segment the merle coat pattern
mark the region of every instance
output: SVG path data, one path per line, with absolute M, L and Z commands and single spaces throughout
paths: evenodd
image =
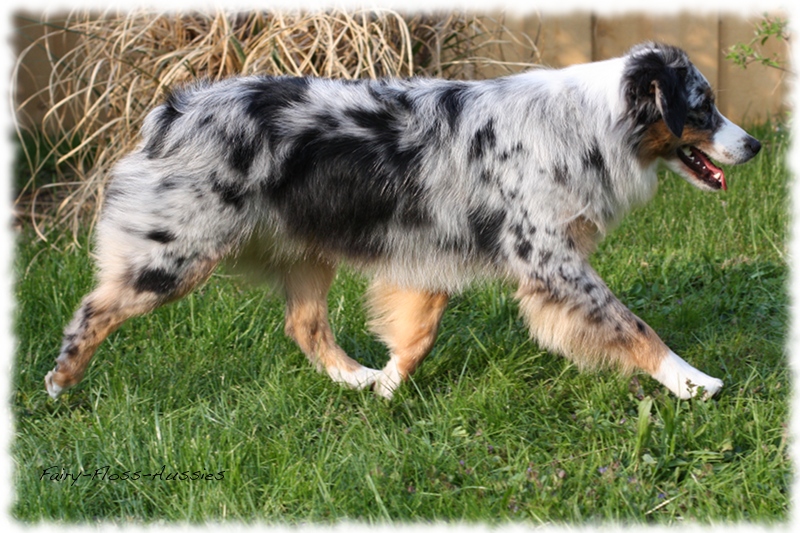
M 723 383 L 695 369 L 664 345 L 653 330 L 618 301 L 586 260 L 599 240 L 633 207 L 649 200 L 657 188 L 656 167 L 660 160 L 702 190 L 726 188 L 724 173 L 710 159 L 727 164 L 741 164 L 757 154 L 760 144 L 717 112 L 709 84 L 679 48 L 647 42 L 620 58 L 558 70 L 541 69 L 488 81 L 449 81 L 434 79 L 339 80 L 283 77 L 250 77 L 196 84 L 174 92 L 145 119 L 140 147 L 116 166 L 96 232 L 98 287 L 86 297 L 66 331 L 55 369 L 46 376 L 46 388 L 53 397 L 79 382 L 98 344 L 123 321 L 183 296 L 207 278 L 222 258 L 230 257 L 239 269 L 263 272 L 286 296 L 286 331 L 318 368 L 351 387 L 371 387 L 387 398 L 431 350 L 448 297 L 478 278 L 500 277 L 517 283 L 521 311 L 538 343 L 586 366 L 610 364 L 625 370 L 643 369 L 680 397 L 715 394 Z M 347 356 L 336 343 L 327 321 L 327 293 L 338 263 L 347 262 L 374 278 L 369 293 L 371 327 L 390 349 L 390 361 L 382 371 L 366 368 Z

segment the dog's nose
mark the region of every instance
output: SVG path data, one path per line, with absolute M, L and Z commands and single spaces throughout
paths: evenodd
M 761 143 L 756 139 L 752 137 L 748 137 L 745 143 L 745 148 L 754 156 L 760 151 L 761 147 Z

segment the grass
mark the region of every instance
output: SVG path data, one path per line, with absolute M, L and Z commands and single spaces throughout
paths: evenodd
M 751 164 L 728 171 L 729 193 L 703 194 L 673 175 L 664 176 L 656 201 L 631 215 L 603 244 L 592 262 L 616 294 L 660 333 L 670 347 L 701 369 L 726 381 L 722 396 L 708 402 L 679 402 L 648 376 L 623 377 L 611 372 L 579 373 L 572 364 L 530 343 L 507 287 L 489 283 L 452 299 L 434 353 L 391 403 L 335 385 L 312 370 L 301 353 L 283 334 L 281 302 L 222 273 L 184 300 L 126 324 L 101 347 L 82 384 L 56 402 L 45 396 L 42 377 L 52 367 L 62 329 L 93 280 L 87 248 L 54 247 L 71 239 L 67 233 L 53 245 L 35 239 L 32 229 L 21 232 L 16 261 L 18 350 L 13 375 L 15 494 L 12 516 L 23 522 L 49 521 L 126 523 L 232 521 L 296 524 L 355 520 L 369 522 L 591 523 L 780 523 L 788 520 L 792 470 L 787 449 L 790 378 L 785 350 L 788 316 L 787 276 L 788 174 L 784 159 L 788 139 L 782 132 L 766 127 L 755 132 L 765 140 L 765 149 Z M 343 271 L 330 295 L 332 322 L 341 345 L 362 362 L 379 367 L 386 359 L 384 348 L 365 331 L 361 295 L 366 281 Z M 42 472 L 92 473 L 107 466 L 105 478 L 51 481 Z M 165 479 L 176 472 L 190 479 Z

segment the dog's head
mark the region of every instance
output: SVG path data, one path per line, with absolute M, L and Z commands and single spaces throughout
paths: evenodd
M 725 164 L 734 165 L 746 162 L 757 154 L 761 146 L 759 142 L 725 117 L 717 110 L 713 92 L 707 80 L 691 62 L 685 52 L 675 47 L 653 43 L 646 43 L 633 48 L 626 57 L 623 85 L 627 108 L 627 119 L 632 121 L 632 136 L 639 158 L 647 165 L 660 158 L 674 171 L 699 188 L 713 191 L 726 188 L 724 172 L 712 160 Z

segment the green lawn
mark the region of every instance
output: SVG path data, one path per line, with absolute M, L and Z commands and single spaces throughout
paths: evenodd
M 756 130 L 766 145 L 754 162 L 728 171 L 729 192 L 705 195 L 671 174 L 663 177 L 656 201 L 631 215 L 601 247 L 592 262 L 617 295 L 652 326 L 674 350 L 702 370 L 726 381 L 722 396 L 708 402 L 679 402 L 648 376 L 623 377 L 611 372 L 585 373 L 530 341 L 511 297 L 514 288 L 493 284 L 477 287 L 451 300 L 436 348 L 416 376 L 389 403 L 369 393 L 343 389 L 313 371 L 298 348 L 283 335 L 282 304 L 262 289 L 250 288 L 221 273 L 184 300 L 126 324 L 102 345 L 82 383 L 56 402 L 44 393 L 43 376 L 53 365 L 64 327 L 93 280 L 87 247 L 61 252 L 24 231 L 17 250 L 16 321 L 18 348 L 12 386 L 15 433 L 11 452 L 15 463 L 13 516 L 24 522 L 264 521 L 291 524 L 352 520 L 378 522 L 587 523 L 784 522 L 788 519 L 792 470 L 787 448 L 790 378 L 785 350 L 788 318 L 787 274 L 788 172 L 785 165 L 786 135 L 766 127 Z M 361 296 L 366 282 L 342 271 L 330 296 L 331 322 L 343 348 L 370 367 L 385 363 L 384 348 L 365 331 Z M 108 466 L 94 477 L 50 481 L 51 473 L 92 473 Z

